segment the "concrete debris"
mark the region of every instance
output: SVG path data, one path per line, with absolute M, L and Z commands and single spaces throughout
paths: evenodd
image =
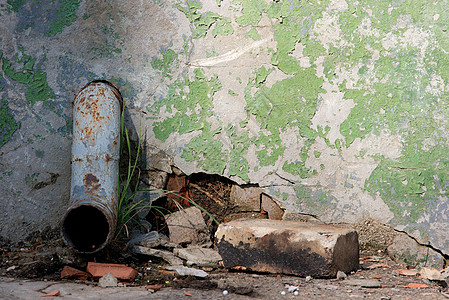
M 177 275 L 184 276 L 194 276 L 200 278 L 205 278 L 209 277 L 209 274 L 206 272 L 205 271 L 192 268 L 190 268 L 182 266 L 167 266 L 165 270 L 174 271 L 179 274 Z
M 137 245 L 149 248 L 154 248 L 159 246 L 162 242 L 162 240 L 159 235 L 157 231 L 152 231 L 145 234 L 141 234 L 136 236 L 130 240 L 127 244 L 130 248 L 134 246 L 135 245 Z
M 346 273 L 342 272 L 343 271 L 338 271 L 336 277 L 338 280 L 345 280 L 347 277 Z
M 288 292 L 291 293 L 292 293 L 299 290 L 299 287 L 298 286 L 290 285 L 288 288 Z
M 338 270 L 349 272 L 357 270 L 359 263 L 359 252 L 357 232 L 353 229 L 341 226 L 290 221 L 250 219 L 245 219 L 220 224 L 215 235 L 219 252 L 223 259 L 224 266 L 230 268 L 241 266 L 253 271 L 263 272 L 293 274 L 301 276 L 328 277 L 335 277 Z
M 154 249 L 142 246 L 135 245 L 130 248 L 134 253 L 135 253 L 147 255 L 152 256 L 159 257 L 163 259 L 167 262 L 172 265 L 183 265 L 183 261 L 179 258 L 175 256 L 172 252 L 164 250 L 158 249 Z
M 234 207 L 234 212 L 260 212 L 261 202 L 261 191 L 259 187 L 249 187 L 243 188 L 237 185 L 233 185 L 231 189 L 230 197 L 230 201 L 231 207 Z
M 116 277 L 111 273 L 110 272 L 100 278 L 98 284 L 99 287 L 115 287 L 118 285 L 118 281 Z
M 181 244 L 185 244 L 206 245 L 211 246 L 210 234 L 203 217 L 200 209 L 196 207 L 189 207 L 189 208 L 181 210 L 165 216 L 166 221 L 170 234 L 170 241 Z
M 217 266 L 222 259 L 219 253 L 215 250 L 210 248 L 192 247 L 186 248 L 180 248 L 174 249 L 173 254 L 183 259 L 187 260 L 187 265 L 210 266 Z
M 427 279 L 433 281 L 444 281 L 444 278 L 440 271 L 434 268 L 428 267 L 424 267 L 420 269 L 419 273 L 422 279 Z

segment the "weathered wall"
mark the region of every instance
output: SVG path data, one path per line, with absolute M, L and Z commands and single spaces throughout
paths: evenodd
M 0 6 L 0 49 L 1 53 L 0 90 L 0 235 L 19 240 L 32 230 L 56 225 L 68 201 L 70 168 L 71 102 L 76 92 L 88 81 L 99 78 L 112 81 L 120 87 L 127 105 L 130 124 L 144 132 L 147 169 L 169 172 L 171 163 L 187 174 L 201 171 L 226 176 L 239 183 L 257 183 L 287 210 L 312 214 L 327 222 L 353 222 L 366 217 L 372 217 L 406 231 L 422 243 L 427 242 L 449 254 L 448 223 L 448 155 L 449 49 L 448 34 L 449 14 L 443 1 L 408 0 L 392 1 L 313 0 L 309 1 L 210 0 L 206 1 L 60 1 L 10 0 Z

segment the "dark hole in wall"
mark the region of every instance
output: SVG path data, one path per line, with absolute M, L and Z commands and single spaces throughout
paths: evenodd
M 226 222 L 229 215 L 235 213 L 236 208 L 230 201 L 231 190 L 237 183 L 223 176 L 213 174 L 199 173 L 195 173 L 188 176 L 179 171 L 170 174 L 164 189 L 173 192 L 152 202 L 152 206 L 158 209 L 151 209 L 145 219 L 152 225 L 152 230 L 156 230 L 169 236 L 169 234 L 164 215 L 166 216 L 181 209 L 198 205 L 205 210 L 219 222 Z M 203 216 L 212 238 L 218 226 L 214 220 L 207 214 L 203 212 Z M 258 185 L 239 185 L 243 188 L 252 187 L 258 187 Z
M 96 208 L 91 206 L 83 205 L 71 210 L 66 217 L 62 228 L 62 232 L 65 239 L 73 248 L 81 252 L 93 252 L 105 243 L 109 233 L 109 224 L 104 214 Z

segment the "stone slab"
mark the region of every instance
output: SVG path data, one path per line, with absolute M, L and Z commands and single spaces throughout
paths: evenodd
M 338 271 L 348 272 L 357 270 L 359 263 L 359 248 L 357 232 L 353 229 L 341 226 L 291 221 L 252 219 L 244 219 L 220 224 L 215 235 L 217 246 L 225 267 L 230 268 L 240 266 L 252 271 L 291 274 L 302 276 L 325 277 L 335 277 Z
M 219 254 L 216 250 L 208 248 L 194 247 L 190 247 L 188 248 L 177 248 L 173 250 L 173 253 L 179 257 L 185 259 L 193 265 L 201 265 L 214 264 L 218 264 L 218 262 L 222 260 L 221 256 Z
M 189 207 L 189 208 L 178 211 L 165 216 L 167 225 L 169 229 L 170 237 L 170 241 L 175 243 L 186 244 L 211 244 L 210 235 L 201 212 L 201 210 L 195 207 Z
M 174 255 L 171 251 L 169 251 L 158 249 L 154 249 L 142 246 L 137 245 L 133 245 L 130 249 L 135 253 L 153 256 L 162 258 L 170 264 L 173 265 L 182 265 L 183 261 L 179 258 Z

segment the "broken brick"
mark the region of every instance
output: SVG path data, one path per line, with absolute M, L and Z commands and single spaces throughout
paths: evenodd
M 407 288 L 428 288 L 429 286 L 425 284 L 417 283 L 410 283 L 402 287 Z
M 264 194 L 262 194 L 261 199 L 261 210 L 266 212 L 268 213 L 268 217 L 269 219 L 278 220 L 282 220 L 282 219 L 284 212 L 274 200 L 270 197 Z
M 98 279 L 109 273 L 110 273 L 115 277 L 120 280 L 131 281 L 137 276 L 138 272 L 134 269 L 123 264 L 115 264 L 101 263 L 89 262 L 86 269 L 93 277 L 94 279 Z
M 58 290 L 42 295 L 40 296 L 42 297 L 53 297 L 58 296 L 60 295 L 60 291 Z
M 338 270 L 346 273 L 357 270 L 359 263 L 359 248 L 357 232 L 351 228 L 340 226 L 292 221 L 252 219 L 245 219 L 220 224 L 215 235 L 217 246 L 225 267 L 230 268 L 241 266 L 253 271 L 290 274 L 302 276 L 325 277 L 335 276 Z
M 396 271 L 399 275 L 406 276 L 414 276 L 418 274 L 417 270 L 401 269 L 397 269 Z
M 148 290 L 159 291 L 162 287 L 162 285 L 158 284 L 155 284 L 151 285 L 147 285 L 146 288 Z
M 61 278 L 64 279 L 71 279 L 88 280 L 91 276 L 92 275 L 88 273 L 69 266 L 64 266 L 64 267 L 61 272 Z

